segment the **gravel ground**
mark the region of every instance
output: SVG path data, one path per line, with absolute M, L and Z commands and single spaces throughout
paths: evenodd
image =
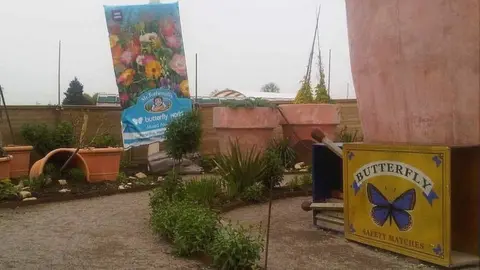
M 273 202 L 272 211 L 269 259 L 268 269 L 314 270 L 327 269 L 331 270 L 340 269 L 356 269 L 360 270 L 367 269 L 371 270 L 376 269 L 382 270 L 389 269 L 437 269 L 421 263 L 417 260 L 395 255 L 388 252 L 380 251 L 354 243 L 348 242 L 339 234 L 316 229 L 312 223 L 312 213 L 301 211 L 300 204 L 311 197 L 297 197 Z M 267 223 L 268 203 L 241 208 L 225 214 L 223 218 L 245 225 L 256 225 L 261 224 L 264 228 Z M 262 266 L 265 258 L 262 255 Z
M 83 200 L 26 207 L 14 210 L 0 209 L 0 269 L 202 269 L 202 265 L 195 261 L 177 258 L 170 254 L 171 250 L 166 243 L 152 235 L 149 225 L 148 192 L 140 192 Z M 300 203 L 308 197 L 279 200 L 274 202 L 273 210 L 269 262 L 269 269 L 332 269 L 434 269 L 414 260 L 347 242 L 339 235 L 312 228 L 311 213 L 303 212 L 300 208 Z M 243 207 L 228 213 L 223 217 L 246 224 L 266 223 L 267 204 Z
M 176 258 L 170 254 L 169 245 L 153 236 L 149 227 L 148 192 L 141 192 L 90 199 L 25 207 L 14 210 L 4 209 L 0 210 L 0 269 L 90 269 L 199 269 L 199 262 Z

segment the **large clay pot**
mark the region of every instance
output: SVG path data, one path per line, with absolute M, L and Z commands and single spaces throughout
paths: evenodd
M 284 104 L 279 106 L 281 111 L 280 122 L 282 126 L 284 137 L 289 139 L 294 142 L 305 140 L 312 141 L 311 134 L 312 130 L 318 128 L 324 132 L 326 136 L 332 140 L 335 138 L 337 126 L 340 124 L 340 119 L 338 107 L 333 104 Z
M 283 104 L 279 106 L 280 112 L 280 125 L 281 123 L 284 137 L 289 140 L 297 155 L 297 161 L 301 161 L 311 165 L 312 158 L 312 143 L 314 143 L 311 134 L 314 129 L 321 129 L 329 139 L 334 140 L 336 135 L 336 130 L 340 122 L 339 107 L 334 104 Z
M 346 0 L 347 17 L 350 46 L 351 66 L 364 138 L 366 143 L 395 143 L 465 145 L 480 143 L 480 126 L 479 45 L 480 41 L 479 0 Z
M 79 153 L 83 158 L 88 166 L 89 172 L 89 182 L 116 181 L 119 172 L 121 159 L 123 151 L 123 148 L 115 148 L 90 148 L 80 149 Z
M 32 178 L 36 178 L 43 174 L 45 165 L 51 160 L 59 161 L 64 162 L 74 153 L 75 153 L 76 149 L 70 148 L 59 148 L 50 152 L 43 158 L 39 160 L 34 163 L 30 170 L 29 177 Z M 71 160 L 68 165 L 69 168 L 77 168 L 81 169 L 84 173 L 87 181 L 90 181 L 89 174 L 90 176 L 89 169 L 85 160 L 81 155 L 77 153 Z
M 29 175 L 30 159 L 30 155 L 33 148 L 32 146 L 6 146 L 4 148 L 7 153 L 13 157 L 13 158 L 10 164 L 10 178 L 17 178 Z
M 215 107 L 213 110 L 213 126 L 216 130 L 219 146 L 219 151 L 222 153 L 228 153 L 230 145 L 230 142 L 238 141 L 240 148 L 245 150 L 250 149 L 255 146 L 256 150 L 261 151 L 267 147 L 270 140 L 273 136 L 273 129 L 279 125 L 278 118 L 278 114 L 275 108 L 260 107 L 250 108 L 239 108 Z
M 0 157 L 0 180 L 9 179 L 10 175 L 10 169 L 12 157 L 11 155 L 4 157 Z

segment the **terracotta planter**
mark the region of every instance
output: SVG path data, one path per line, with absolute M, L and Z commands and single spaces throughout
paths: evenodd
M 41 175 L 44 171 L 44 167 L 50 160 L 54 160 L 64 162 L 74 153 L 76 149 L 68 148 L 60 148 L 54 150 L 50 152 L 43 158 L 39 160 L 34 163 L 30 170 L 29 177 L 31 178 L 35 178 Z M 68 164 L 68 168 L 77 168 L 81 169 L 84 173 L 88 182 L 89 180 L 89 169 L 85 160 L 82 156 L 77 153 Z
M 480 56 L 478 44 L 480 43 L 479 19 L 479 0 L 452 1 L 448 0 L 420 0 L 416 1 L 382 0 L 346 0 L 347 18 L 352 72 L 364 138 L 366 143 L 394 143 L 468 145 L 480 143 L 480 98 L 479 74 Z
M 221 153 L 228 153 L 230 141 L 238 140 L 241 149 L 251 149 L 254 145 L 258 151 L 265 149 L 273 135 L 273 129 L 279 125 L 277 109 L 264 107 L 248 108 L 239 108 L 215 107 L 213 110 L 213 126 L 216 130 L 218 137 L 219 149 Z
M 11 155 L 10 155 L 6 157 L 0 157 L 0 180 L 7 179 L 10 177 L 10 171 L 11 163 L 12 159 L 13 159 Z
M 89 181 L 91 182 L 112 181 L 116 181 L 119 171 L 120 167 L 120 163 L 123 151 L 123 148 L 85 148 L 87 149 L 82 149 L 78 152 L 83 158 L 88 166 L 89 172 Z
M 30 159 L 30 155 L 33 148 L 32 146 L 6 146 L 4 148 L 7 153 L 13 157 L 10 166 L 10 178 L 17 178 L 29 175 Z
M 284 117 L 280 116 L 280 123 L 282 126 L 284 137 L 289 139 L 295 144 L 299 141 L 303 140 L 312 141 L 311 134 L 312 130 L 317 128 L 323 131 L 326 135 L 326 136 L 332 140 L 335 138 L 337 126 L 340 124 L 340 119 L 338 107 L 334 104 L 284 104 L 279 106 Z

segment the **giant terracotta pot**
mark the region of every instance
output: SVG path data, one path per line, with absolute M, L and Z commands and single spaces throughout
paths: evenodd
M 480 143 L 480 139 L 479 32 L 479 0 L 346 0 L 348 31 L 350 46 L 351 66 L 364 138 L 366 143 L 398 143 L 464 145 Z
M 273 129 L 279 125 L 277 110 L 274 108 L 263 107 L 247 108 L 239 108 L 215 107 L 213 110 L 213 126 L 216 130 L 219 146 L 220 153 L 228 153 L 230 148 L 230 142 L 238 142 L 240 149 L 246 150 L 255 147 L 256 150 L 261 151 L 265 149 L 273 136 Z
M 282 126 L 283 134 L 284 138 L 288 139 L 296 153 L 297 161 L 301 161 L 311 165 L 312 157 L 312 145 L 313 141 L 311 134 L 314 129 L 320 129 L 326 136 L 332 140 L 335 140 L 337 126 L 340 124 L 340 118 L 338 106 L 334 104 L 284 104 L 279 105 L 280 115 L 280 123 Z
M 311 132 L 315 129 L 321 129 L 325 135 L 332 140 L 335 138 L 337 126 L 340 124 L 340 118 L 338 106 L 334 104 L 283 104 L 278 106 L 281 111 L 280 118 L 280 123 L 282 126 L 284 137 L 287 138 L 295 143 L 306 140 L 311 142 Z
M 10 166 L 10 178 L 17 178 L 29 175 L 30 161 L 30 155 L 33 148 L 32 146 L 6 146 L 4 148 L 7 153 L 13 157 Z

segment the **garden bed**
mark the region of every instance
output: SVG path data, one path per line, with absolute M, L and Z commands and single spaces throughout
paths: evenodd
M 154 184 L 137 184 L 125 189 L 119 189 L 119 186 L 124 185 L 120 182 L 108 182 L 92 184 L 93 183 L 69 183 L 68 185 L 69 193 L 61 193 L 59 192 L 63 187 L 59 185 L 54 185 L 37 192 L 33 191 L 31 196 L 36 198 L 36 200 L 28 200 L 24 201 L 20 198 L 2 201 L 0 203 L 0 208 L 12 208 L 48 203 L 59 202 L 82 199 L 119 194 L 147 191 L 160 186 L 162 182 L 155 181 Z M 311 195 L 311 190 L 305 190 L 297 189 L 293 190 L 289 187 L 284 186 L 273 189 L 272 199 L 274 200 L 286 198 Z M 247 202 L 239 200 L 235 200 L 214 208 L 223 213 L 242 207 L 253 204 L 253 202 Z M 132 184 L 136 183 L 132 178 Z M 195 173 L 192 177 L 198 176 Z
M 68 201 L 72 200 L 85 199 L 102 196 L 107 196 L 126 193 L 138 192 L 150 190 L 160 186 L 160 183 L 156 183 L 152 185 L 141 185 L 133 186 L 127 189 L 118 189 L 118 185 L 111 183 L 100 183 L 98 184 L 90 184 L 72 187 L 70 192 L 66 193 L 60 193 L 58 189 L 49 188 L 39 192 L 31 192 L 32 196 L 36 198 L 36 200 L 29 200 L 23 201 L 19 198 L 16 200 L 12 200 L 0 202 L 0 208 L 14 208 L 33 205 L 48 203 Z

